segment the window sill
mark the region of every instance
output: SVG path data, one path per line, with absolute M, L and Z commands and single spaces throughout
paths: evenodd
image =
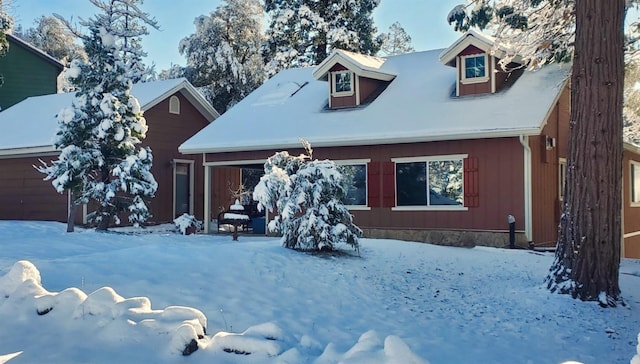
M 371 209 L 371 208 L 367 206 L 357 205 L 346 205 L 347 209 L 351 211 L 370 211 Z
M 392 207 L 391 211 L 468 211 L 468 207 L 462 206 L 441 205 L 443 206 L 400 206 Z
M 470 84 L 485 83 L 489 81 L 489 77 L 487 76 L 483 77 L 469 78 L 462 78 L 460 79 L 460 83 L 465 84 Z
M 630 202 L 630 207 L 634 208 L 639 207 L 640 207 L 640 202 Z
M 354 94 L 354 92 L 352 91 L 348 92 L 334 92 L 330 95 L 333 97 L 344 97 L 353 96 Z

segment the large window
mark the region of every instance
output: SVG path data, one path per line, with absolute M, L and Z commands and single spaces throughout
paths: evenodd
M 630 180 L 631 194 L 631 204 L 635 206 L 640 206 L 640 163 L 632 161 L 630 164 L 630 176 L 631 182 Z
M 396 159 L 396 194 L 398 207 L 424 207 L 453 208 L 462 207 L 464 202 L 463 183 L 463 159 L 467 156 L 459 155 L 448 156 Z
M 337 161 L 338 166 L 344 177 L 348 186 L 347 192 L 342 201 L 346 205 L 356 207 L 356 206 L 363 207 L 367 205 L 367 170 L 366 163 L 353 163 Z
M 349 95 L 353 93 L 352 73 L 348 71 L 341 71 L 333 73 L 334 83 L 334 95 L 338 94 L 339 95 Z

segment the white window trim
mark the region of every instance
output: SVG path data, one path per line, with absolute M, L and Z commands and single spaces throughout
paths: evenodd
M 365 205 L 345 205 L 348 210 L 359 211 L 368 211 L 372 209 L 369 207 L 368 192 L 369 183 L 368 178 L 368 165 L 371 161 L 371 159 L 350 159 L 346 160 L 334 160 L 335 165 L 364 165 L 366 173 L 365 174 L 365 197 L 366 201 Z
M 332 96 L 337 97 L 352 96 L 355 91 L 355 80 L 354 73 L 348 70 L 344 70 L 331 73 L 331 83 Z M 336 91 L 336 81 L 337 75 L 342 74 L 347 74 L 347 72 L 350 76 L 351 86 L 351 91 L 342 91 L 340 92 Z
M 629 161 L 629 181 L 630 179 L 629 192 L 630 196 L 629 197 L 630 207 L 640 207 L 640 201 L 634 201 L 634 195 L 633 197 L 634 187 L 634 177 L 632 169 L 637 169 L 638 173 L 640 173 L 640 162 L 633 161 Z M 635 187 L 640 188 L 640 185 Z
M 460 159 L 465 160 L 463 159 L 468 158 L 468 154 L 453 154 L 451 155 L 440 155 L 428 156 L 412 157 L 408 157 L 392 158 L 391 161 L 395 163 L 407 163 L 417 162 L 440 161 L 446 161 Z
M 395 193 L 395 206 L 390 209 L 393 211 L 468 211 L 468 207 L 464 206 L 464 186 L 463 189 L 463 203 L 460 205 L 436 205 L 414 206 L 397 206 L 397 193 Z M 431 156 L 409 157 L 392 158 L 391 161 L 395 163 L 407 163 L 424 162 L 443 161 L 462 160 L 464 164 L 464 159 L 468 158 L 468 154 L 453 154 L 451 155 L 439 155 Z M 395 188 L 397 192 L 397 179 L 395 175 L 395 167 L 394 169 L 394 183 L 396 184 Z M 464 179 L 464 171 L 463 173 L 463 181 Z
M 392 211 L 468 211 L 469 208 L 463 205 L 435 205 L 433 206 L 396 206 L 391 208 Z
M 564 201 L 564 192 L 563 190 L 564 186 L 564 182 L 562 179 L 562 175 L 563 165 L 564 167 L 564 178 L 566 181 L 567 163 L 567 159 L 565 158 L 559 158 L 558 167 L 558 176 L 559 178 L 558 185 L 559 183 L 558 190 L 559 201 Z
M 460 82 L 463 84 L 469 84 L 484 83 L 489 81 L 489 75 L 490 71 L 489 67 L 488 58 L 486 53 L 479 53 L 475 54 L 460 56 L 460 67 L 461 73 Z M 469 78 L 466 77 L 466 69 L 465 62 L 467 58 L 475 58 L 480 56 L 483 56 L 485 60 L 485 76 L 481 77 L 477 77 Z

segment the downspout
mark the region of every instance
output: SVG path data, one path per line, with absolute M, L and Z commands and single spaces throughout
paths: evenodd
M 532 242 L 532 234 L 531 230 L 532 224 L 532 186 L 531 163 L 531 149 L 529 145 L 529 140 L 528 136 L 520 135 L 519 138 L 521 144 L 524 150 L 524 213 L 525 235 L 528 242 Z

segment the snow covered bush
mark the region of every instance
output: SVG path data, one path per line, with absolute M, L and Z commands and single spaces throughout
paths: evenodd
M 202 222 L 196 219 L 195 216 L 185 213 L 173 220 L 176 227 L 181 234 L 186 235 L 197 232 L 197 231 L 201 230 L 203 225 Z
M 253 198 L 257 201 L 259 210 L 266 208 L 271 212 L 277 211 L 279 215 L 269 223 L 268 227 L 271 232 L 282 233 L 282 243 L 286 247 L 298 250 L 333 250 L 337 244 L 345 243 L 357 249 L 359 245 L 358 240 L 363 232 L 352 222 L 352 216 L 341 201 L 347 190 L 346 181 L 334 162 L 327 160 L 312 160 L 312 150 L 306 143 L 307 155 L 292 156 L 286 151 L 279 152 L 270 157 L 265 164 L 265 174 L 260 180 L 254 191 Z

